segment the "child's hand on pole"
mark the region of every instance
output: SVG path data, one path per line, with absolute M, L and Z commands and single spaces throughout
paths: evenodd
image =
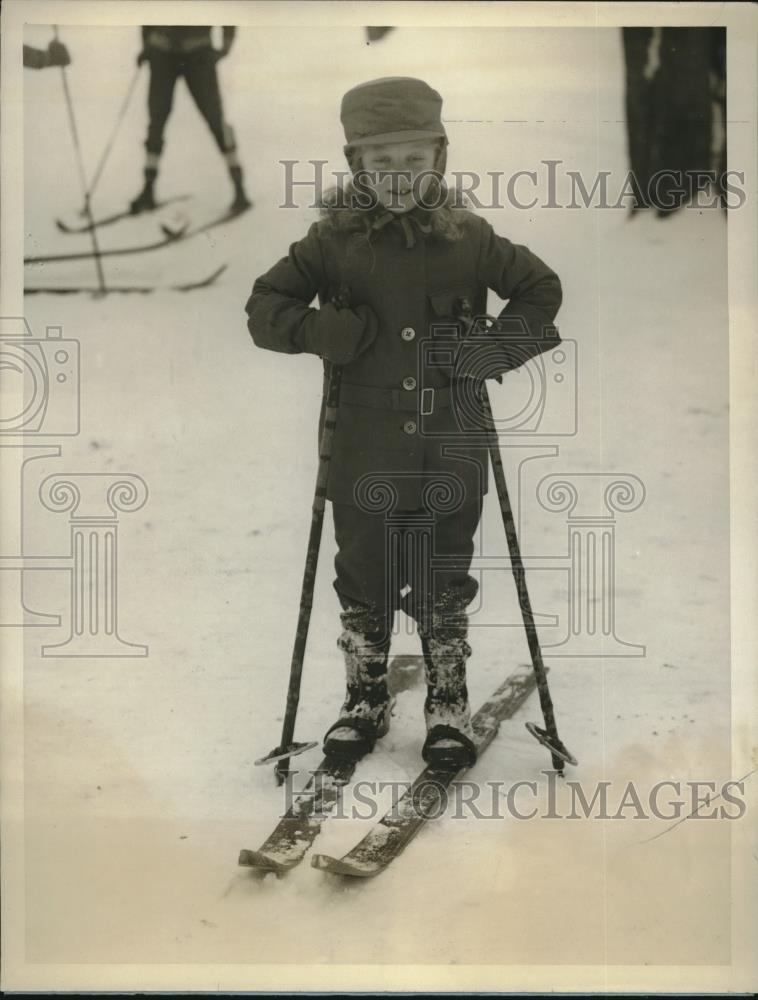
M 359 357 L 373 342 L 378 332 L 378 319 L 369 305 L 360 305 L 354 309 L 338 308 L 332 303 L 327 303 L 311 315 L 309 327 L 305 330 L 305 343 L 307 351 L 320 356 L 336 365 L 347 364 Z
M 68 50 L 66 46 L 58 40 L 53 40 L 48 44 L 47 57 L 49 66 L 68 66 L 71 62 L 71 58 Z

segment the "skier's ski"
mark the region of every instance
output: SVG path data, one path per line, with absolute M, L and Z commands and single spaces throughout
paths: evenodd
M 439 815 L 440 797 L 457 777 L 465 772 L 467 767 L 456 772 L 441 770 L 428 766 L 421 772 L 408 789 L 385 815 L 354 848 L 341 858 L 316 853 L 311 860 L 312 867 L 337 874 L 359 877 L 370 877 L 381 873 L 401 853 L 431 815 Z M 535 688 L 535 678 L 531 667 L 524 667 L 511 674 L 472 718 L 475 744 L 479 755 L 487 748 L 497 733 L 501 722 L 515 713 Z
M 301 862 L 318 834 L 324 821 L 338 803 L 342 787 L 351 780 L 359 761 L 348 763 L 325 757 L 317 768 L 310 772 L 311 777 L 303 790 L 295 796 L 291 807 L 259 850 L 242 849 L 239 856 L 239 865 L 266 871 L 284 873 Z M 418 656 L 396 655 L 388 668 L 390 689 L 394 696 L 412 686 L 419 672 L 423 670 L 423 659 Z
M 187 238 L 196 235 L 204 233 L 212 229 L 227 223 L 235 219 L 249 211 L 254 206 L 250 205 L 238 210 L 228 210 L 216 217 L 206 222 L 195 227 L 185 234 Z M 163 223 L 161 228 L 165 235 L 170 238 L 174 238 L 178 235 L 182 235 L 182 230 L 177 231 L 167 224 Z
M 101 250 L 98 255 L 101 258 L 117 256 L 138 254 L 158 249 L 184 240 L 193 234 L 189 227 L 186 223 L 181 229 L 164 232 L 163 237 L 147 243 L 120 248 Z M 38 264 L 91 259 L 96 255 L 91 250 L 78 252 L 49 255 L 40 255 L 25 257 L 24 264 Z
M 176 291 L 185 292 L 208 287 L 225 271 L 228 265 L 224 264 L 207 276 L 201 279 L 187 283 L 168 285 L 147 284 L 143 285 L 124 285 L 106 286 L 105 294 L 111 293 L 128 294 L 148 294 L 159 291 Z M 91 286 L 26 286 L 23 294 L 59 294 L 59 295 L 88 293 L 98 295 L 103 294 L 99 288 Z
M 176 230 L 165 225 L 161 227 L 164 234 L 162 238 L 148 243 L 125 247 L 102 250 L 97 255 L 101 258 L 138 254 L 160 249 L 167 246 L 183 242 L 197 235 L 204 233 L 213 228 L 227 223 L 243 214 L 244 210 L 240 212 L 233 212 L 227 211 L 210 221 L 193 228 L 187 224 Z M 29 256 L 24 258 L 24 264 L 40 264 L 67 261 L 92 259 L 95 255 L 92 250 L 73 253 Z
M 126 219 L 132 219 L 149 214 L 148 212 L 132 212 L 129 208 L 94 220 L 94 228 L 100 229 Z M 89 223 L 82 223 L 71 225 L 60 219 L 55 219 L 56 225 L 61 232 L 68 234 L 80 234 L 89 232 L 92 227 Z M 174 196 L 157 202 L 155 211 L 174 203 L 188 200 L 192 195 L 184 194 Z
M 318 834 L 324 821 L 337 805 L 344 785 L 350 781 L 359 761 L 339 761 L 331 757 L 325 757 L 316 769 L 310 772 L 310 778 L 303 790 L 295 794 L 292 803 L 271 834 L 258 850 L 241 849 L 237 863 L 242 866 L 281 874 L 290 870 L 301 862 Z

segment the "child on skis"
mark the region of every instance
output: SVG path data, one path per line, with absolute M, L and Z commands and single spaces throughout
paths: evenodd
M 503 374 L 560 342 L 552 324 L 562 299 L 558 276 L 529 250 L 495 234 L 489 223 L 458 205 L 443 184 L 448 139 L 441 119 L 442 97 L 426 83 L 415 78 L 385 78 L 358 85 L 343 97 L 341 115 L 353 183 L 327 201 L 320 218 L 286 256 L 256 281 L 247 304 L 248 327 L 256 346 L 285 353 L 312 353 L 341 368 L 341 389 L 327 488 L 332 505 L 337 546 L 335 587 L 342 609 L 339 645 L 346 659 L 347 692 L 338 719 L 326 733 L 324 752 L 352 760 L 367 752 L 388 729 L 391 703 L 386 681 L 393 617 L 400 608 L 416 620 L 424 655 L 426 682 L 424 760 L 435 766 L 456 769 L 476 761 L 466 680 L 468 608 L 479 587 L 469 572 L 487 481 L 487 452 L 480 437 L 469 432 L 456 405 L 458 387 Z M 433 351 L 441 327 L 459 337 L 468 332 L 460 314 L 485 315 L 488 287 L 508 302 L 498 318 L 498 330 L 488 327 L 484 355 L 458 352 L 453 366 L 444 351 Z M 388 505 L 375 502 L 381 493 L 392 498 L 389 507 L 396 539 L 398 519 L 407 515 L 404 537 L 411 536 L 419 514 L 434 518 L 433 546 L 413 572 L 391 555 L 387 543 Z M 452 482 L 456 501 L 448 502 Z

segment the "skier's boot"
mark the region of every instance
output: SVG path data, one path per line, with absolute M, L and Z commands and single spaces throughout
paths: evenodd
M 234 187 L 234 198 L 229 209 L 230 214 L 240 214 L 252 206 L 252 202 L 248 198 L 244 187 L 242 169 L 239 165 L 229 167 L 229 171 Z
M 424 707 L 427 735 L 422 752 L 423 759 L 432 767 L 454 771 L 475 764 L 477 757 L 466 683 L 466 662 L 472 651 L 467 640 L 468 620 L 464 606 L 455 594 L 446 593 L 437 599 L 427 618 L 419 622 L 419 630 L 424 656 L 427 687 L 427 696 Z
M 356 760 L 373 749 L 377 739 L 388 733 L 392 702 L 387 685 L 387 665 L 390 642 L 390 630 L 385 616 L 366 606 L 358 605 L 345 609 L 341 616 L 343 631 L 337 643 L 345 655 L 346 675 L 346 696 L 338 719 L 326 733 L 323 750 L 326 755 L 348 760 Z
M 152 168 L 145 168 L 144 173 L 144 185 L 142 190 L 139 194 L 130 204 L 130 210 L 132 214 L 139 214 L 143 212 L 154 210 L 157 206 L 154 194 L 154 187 L 157 176 L 157 170 Z

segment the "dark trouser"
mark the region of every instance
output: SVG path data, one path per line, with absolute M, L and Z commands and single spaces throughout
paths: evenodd
M 623 28 L 623 36 L 626 70 L 626 108 L 630 166 L 638 183 L 635 203 L 652 205 L 664 212 L 681 208 L 696 192 L 693 173 L 710 169 L 710 153 L 712 118 L 709 76 L 712 39 L 707 28 L 663 28 L 659 51 L 660 64 L 649 81 L 644 74 L 652 37 L 651 28 Z
M 220 151 L 226 154 L 235 150 L 234 131 L 224 122 L 222 101 L 218 83 L 216 62 L 211 49 L 206 49 L 184 56 L 160 52 L 152 53 L 150 59 L 150 80 L 148 100 L 149 122 L 146 146 L 148 152 L 158 157 L 162 151 L 164 130 L 172 108 L 175 85 L 178 79 L 183 76 L 196 106 L 207 123 Z
M 634 180 L 635 206 L 640 207 L 649 203 L 649 187 L 658 157 L 658 151 L 655 145 L 657 134 L 655 122 L 658 109 L 651 96 L 652 90 L 650 82 L 644 77 L 643 72 L 648 59 L 648 52 L 652 36 L 652 29 L 644 28 L 622 28 L 626 75 L 626 88 L 625 99 L 629 161 Z
M 425 717 L 428 732 L 435 738 L 454 737 L 463 743 L 470 760 L 475 760 L 466 683 L 466 662 L 472 650 L 467 642 L 468 621 L 466 609 L 478 592 L 478 583 L 469 573 L 482 506 L 481 496 L 450 513 L 421 510 L 391 514 L 371 513 L 350 505 L 332 504 L 338 552 L 335 561 L 337 575 L 334 585 L 343 608 L 341 618 L 343 631 L 337 645 L 346 653 L 347 691 L 340 718 L 365 720 L 378 727 L 388 711 L 387 665 L 395 610 L 401 609 L 416 620 L 423 648 L 427 686 Z
M 477 594 L 478 582 L 468 574 L 474 551 L 474 539 L 481 516 L 482 500 L 478 497 L 449 514 L 422 510 L 387 514 L 368 512 L 350 505 L 332 504 L 338 553 L 335 559 L 336 577 L 334 585 L 344 610 L 357 605 L 370 607 L 385 616 L 390 631 L 395 610 L 401 609 L 421 623 L 441 600 L 452 601 L 460 607 L 467 607 Z

